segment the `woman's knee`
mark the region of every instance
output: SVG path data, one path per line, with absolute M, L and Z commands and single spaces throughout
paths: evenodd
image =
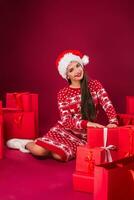
M 46 149 L 38 145 L 33 142 L 31 142 L 27 144 L 26 147 L 33 155 L 38 156 L 47 156 L 49 154 L 49 150 Z
M 52 156 L 55 160 L 64 161 L 61 156 L 57 154 L 52 152 L 52 154 L 51 152 Z

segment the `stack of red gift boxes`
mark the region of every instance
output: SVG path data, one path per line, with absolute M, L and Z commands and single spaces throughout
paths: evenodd
M 112 200 L 121 199 L 122 194 L 126 194 L 126 190 L 122 190 L 122 186 L 118 191 L 118 195 L 110 195 L 112 192 L 117 191 L 115 185 L 121 184 L 122 181 L 131 180 L 134 186 L 134 129 L 134 125 L 132 125 L 132 117 L 131 122 L 123 124 L 126 126 L 121 126 L 117 128 L 87 128 L 87 145 L 83 146 L 79 146 L 77 149 L 76 164 L 76 170 L 73 176 L 73 185 L 75 190 L 78 191 L 90 192 L 94 192 L 94 200 Z M 133 102 L 128 100 L 127 103 L 131 102 L 132 108 L 134 112 L 134 96 L 133 98 Z M 131 191 L 129 200 L 133 197 L 134 192 Z M 124 165 L 120 160 L 125 159 L 126 164 Z M 129 111 L 133 117 L 132 111 L 128 105 Z M 119 180 L 116 182 L 115 177 Z M 117 161 L 117 165 L 112 163 L 116 163 Z M 120 172 L 117 176 L 117 174 L 120 170 Z M 124 176 L 121 174 L 124 172 Z M 118 162 L 120 163 L 118 166 Z M 122 176 L 122 178 L 119 177 Z M 132 101 L 132 97 L 131 98 Z
M 4 157 L 3 156 L 3 140 L 5 141 L 12 138 L 32 139 L 37 138 L 38 134 L 38 94 L 34 93 L 26 92 L 22 92 L 24 93 L 18 92 L 20 93 L 7 93 L 6 96 L 6 107 L 2 109 L 2 102 L 0 105 L 0 138 L 0 158 Z

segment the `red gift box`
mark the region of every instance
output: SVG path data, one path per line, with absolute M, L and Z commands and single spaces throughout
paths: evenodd
M 129 157 L 118 161 L 114 163 L 104 164 L 99 166 L 95 166 L 94 188 L 94 200 L 100 200 L 98 199 L 105 200 L 121 200 L 125 199 L 132 200 L 134 199 L 134 157 Z
M 35 117 L 34 112 L 29 112 L 15 111 L 15 109 L 3 109 L 3 123 L 4 127 L 5 139 L 17 138 L 32 139 L 37 138 L 37 134 L 35 126 Z
M 119 114 L 118 113 L 117 118 L 118 116 L 119 126 L 129 125 L 133 123 L 132 120 L 133 122 L 133 115 L 127 114 Z
M 134 125 L 134 116 L 133 114 L 131 121 L 131 125 Z
M 117 151 L 112 151 L 111 149 L 113 161 L 123 157 L 129 156 L 133 154 L 134 154 L 134 126 L 122 126 L 124 127 L 112 128 L 106 129 L 108 128 L 88 128 L 88 143 L 87 145 L 91 148 L 98 147 L 102 147 L 108 152 L 110 152 L 106 149 L 109 149 L 110 150 L 112 146 L 110 145 L 113 145 Z M 104 134 L 104 129 L 106 130 L 107 129 L 107 135 Z M 105 135 L 106 137 L 103 136 Z
M 134 96 L 126 96 L 126 113 L 129 114 L 134 114 Z
M 15 108 L 25 111 L 31 111 L 31 97 L 29 92 L 25 92 L 21 93 L 22 92 L 18 93 L 16 92 L 14 93 L 6 93 L 6 107 L 9 108 Z
M 118 152 L 118 158 L 127 157 L 133 155 L 134 155 L 134 126 L 132 125 L 128 125 L 130 126 L 124 126 L 123 128 L 119 128 L 119 144 L 118 149 L 119 147 Z
M 17 92 L 13 93 L 7 93 L 6 96 L 6 107 L 9 108 L 18 108 L 16 109 L 24 111 L 29 112 L 34 112 L 35 114 L 35 121 L 36 131 L 38 134 L 38 94 L 27 92 Z
M 74 173 L 73 176 L 73 184 L 74 190 L 78 191 L 87 192 L 93 192 L 94 182 L 94 178 L 89 176 L 88 174 L 80 173 Z
M 89 174 L 91 176 L 93 176 L 94 166 L 94 159 L 92 149 L 88 148 L 85 144 L 84 146 L 79 146 L 77 147 L 76 162 L 76 171 L 81 172 L 83 172 Z
M 97 147 L 101 147 L 109 145 L 113 144 L 112 145 L 118 146 L 118 141 L 119 143 L 118 138 L 119 128 L 93 128 L 89 127 L 91 128 L 87 128 L 87 143 L 88 147 L 92 148 Z
M 102 148 L 97 147 L 95 148 L 90 148 L 86 145 L 82 146 L 78 146 L 77 148 L 76 161 L 76 171 L 79 172 L 83 172 L 89 174 L 91 176 L 95 175 L 94 174 L 94 164 L 98 164 L 102 163 L 107 162 L 107 155 L 104 149 Z
M 118 133 L 118 128 L 87 128 L 87 146 L 90 148 L 100 147 L 105 150 L 106 155 L 107 157 L 107 161 L 110 162 L 111 162 L 113 158 L 114 160 L 118 158 L 117 153 L 117 149 L 119 144 Z M 112 153 L 112 158 L 111 155 L 110 150 Z

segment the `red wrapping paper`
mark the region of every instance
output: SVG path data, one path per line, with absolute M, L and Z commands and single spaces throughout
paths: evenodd
M 29 92 L 25 92 L 21 93 L 22 92 L 18 93 L 17 92 L 15 93 L 7 93 L 6 96 L 6 107 L 9 108 L 15 108 L 20 109 L 24 111 L 31 111 L 31 97 Z
M 34 112 L 26 112 L 16 111 L 12 109 L 7 109 L 3 111 L 4 129 L 5 139 L 8 140 L 6 139 L 16 138 L 33 139 L 37 137 L 37 134 L 35 126 L 35 119 Z
M 118 156 L 119 159 L 124 157 L 128 157 L 129 156 L 134 155 L 134 127 L 133 125 L 129 125 L 119 129 L 119 137 Z
M 134 115 L 133 115 L 131 120 L 131 124 L 134 125 Z
M 101 147 L 104 146 L 104 141 L 103 137 L 104 129 L 102 128 L 87 128 L 87 146 L 91 148 L 97 147 Z M 111 145 L 112 144 L 116 146 L 118 146 L 119 141 L 118 140 L 119 128 L 109 128 L 108 131 L 107 145 Z
M 112 151 L 111 149 L 112 155 L 113 160 L 116 160 L 121 158 L 124 157 L 134 154 L 134 126 L 124 126 L 122 127 L 114 128 L 110 128 L 108 129 L 108 133 L 107 146 L 109 145 L 113 145 L 117 148 L 116 150 L 118 151 Z M 89 148 L 100 147 L 104 146 L 103 133 L 103 128 L 88 128 L 87 135 L 88 133 L 88 144 L 87 144 Z
M 94 158 L 92 149 L 90 149 L 86 146 L 79 146 L 77 147 L 76 162 L 76 171 L 81 172 L 87 173 L 88 174 L 92 176 L 93 176 L 94 166 Z
M 129 157 L 127 158 L 125 158 L 125 163 L 123 160 L 118 161 L 115 163 L 104 164 L 99 166 L 95 166 L 94 186 L 94 200 L 100 200 L 98 199 L 105 200 L 125 200 L 123 199 L 133 200 L 134 198 L 134 159 L 132 159 Z
M 89 174 L 90 176 L 94 176 L 94 164 L 98 164 L 106 162 L 105 159 L 105 150 L 101 148 L 97 147 L 99 148 L 90 148 L 85 145 L 83 146 L 79 146 L 77 147 L 76 162 L 76 170 L 77 172 L 81 172 Z
M 28 112 L 34 112 L 35 114 L 35 124 L 36 132 L 38 133 L 39 129 L 38 131 L 38 94 L 34 93 L 26 92 L 17 92 L 15 93 L 7 93 L 6 96 L 6 107 L 9 108 L 18 108 L 16 109 Z

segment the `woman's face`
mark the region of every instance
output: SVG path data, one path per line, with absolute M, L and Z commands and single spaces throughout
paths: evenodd
M 83 68 L 77 61 L 74 61 L 70 63 L 67 68 L 67 78 L 71 80 L 71 82 L 75 81 L 79 81 L 82 80 L 83 76 L 84 73 Z

